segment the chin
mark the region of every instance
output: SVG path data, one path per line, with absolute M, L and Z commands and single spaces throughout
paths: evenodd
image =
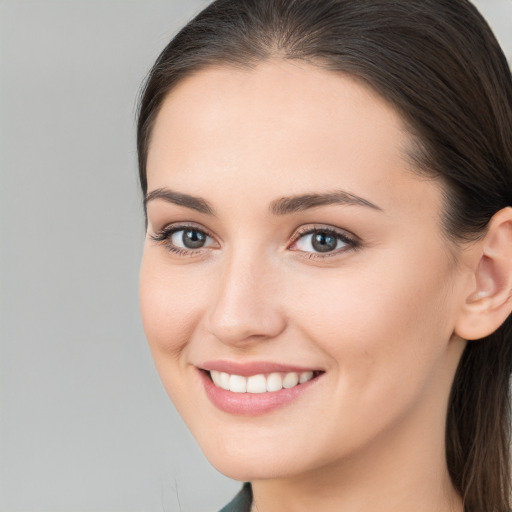
M 324 464 L 318 457 L 319 449 L 314 453 L 309 453 L 295 443 L 284 444 L 281 439 L 265 439 L 255 440 L 251 443 L 243 436 L 236 441 L 232 439 L 218 438 L 212 436 L 206 439 L 198 439 L 199 445 L 211 465 L 221 473 L 234 480 L 243 481 L 265 480 L 292 477 L 309 471 Z
M 271 459 L 264 462 L 251 460 L 249 456 L 233 458 L 216 455 L 212 458 L 207 457 L 214 468 L 227 477 L 242 482 L 260 480 L 265 480 L 283 478 L 293 476 L 296 472 L 290 472 L 290 468 L 285 469 L 281 463 L 274 463 Z

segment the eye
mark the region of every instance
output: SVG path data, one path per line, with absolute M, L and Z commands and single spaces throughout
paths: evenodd
M 333 229 L 325 228 L 313 228 L 298 234 L 291 248 L 289 249 L 310 253 L 324 254 L 329 253 L 336 253 L 348 248 L 355 248 L 357 245 L 356 241 L 350 238 L 346 235 Z
M 203 230 L 193 226 L 168 226 L 150 237 L 156 242 L 164 244 L 169 251 L 175 253 L 182 255 L 188 254 L 192 255 L 202 249 L 215 245 L 214 239 Z
M 197 249 L 201 248 L 206 245 L 209 237 L 203 232 L 197 229 L 188 228 L 186 229 L 181 229 L 173 232 L 170 237 L 170 241 L 174 246 L 189 249 Z

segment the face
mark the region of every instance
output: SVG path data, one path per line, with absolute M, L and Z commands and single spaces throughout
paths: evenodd
M 148 229 L 141 270 L 140 293 L 143 323 L 156 366 L 169 395 L 208 458 L 221 472 L 240 480 L 285 477 L 343 464 L 348 460 L 389 447 L 417 452 L 418 442 L 443 444 L 445 410 L 451 383 L 462 348 L 452 335 L 458 310 L 462 278 L 440 226 L 442 192 L 437 181 L 421 179 L 413 171 L 406 155 L 411 142 L 397 113 L 375 93 L 349 77 L 307 65 L 271 61 L 250 70 L 211 67 L 184 80 L 169 94 L 155 122 L 148 158 Z

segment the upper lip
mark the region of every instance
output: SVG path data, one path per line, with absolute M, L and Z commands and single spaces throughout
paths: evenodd
M 252 375 L 263 374 L 267 374 L 277 372 L 281 372 L 285 373 L 294 372 L 300 373 L 310 371 L 322 371 L 317 368 L 300 366 L 270 362 L 257 361 L 253 362 L 246 362 L 242 363 L 222 360 L 216 360 L 212 361 L 207 361 L 197 367 L 201 369 L 209 371 L 213 370 L 223 372 L 234 375 L 245 376 L 247 377 Z

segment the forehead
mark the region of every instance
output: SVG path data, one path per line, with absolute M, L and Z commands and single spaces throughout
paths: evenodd
M 278 193 L 288 194 L 308 192 L 321 186 L 326 189 L 341 188 L 358 194 L 365 191 L 382 196 L 383 201 L 392 204 L 403 188 L 394 185 L 420 181 L 412 169 L 408 154 L 412 139 L 399 114 L 373 90 L 352 77 L 304 63 L 275 60 L 262 63 L 251 69 L 235 69 L 231 67 L 212 67 L 204 69 L 184 79 L 173 89 L 164 102 L 155 122 L 148 157 L 148 190 L 178 184 L 193 189 L 222 183 L 226 193 L 264 192 L 271 185 Z
M 210 132 L 220 137 L 229 130 L 219 132 L 219 128 L 232 128 L 242 135 L 247 133 L 256 122 L 265 127 L 273 136 L 286 129 L 296 132 L 303 131 L 311 141 L 321 124 L 321 137 L 326 138 L 329 132 L 335 137 L 343 135 L 347 141 L 367 127 L 366 136 L 372 131 L 389 142 L 406 143 L 408 138 L 404 124 L 396 111 L 372 89 L 361 81 L 349 75 L 331 71 L 299 61 L 285 61 L 276 59 L 260 63 L 254 68 L 242 69 L 224 66 L 212 66 L 194 73 L 177 84 L 164 101 L 156 121 L 155 131 L 162 127 L 167 131 L 178 131 L 184 136 L 203 136 Z M 397 134 L 401 140 L 394 139 Z M 153 132 L 153 142 L 156 137 Z

